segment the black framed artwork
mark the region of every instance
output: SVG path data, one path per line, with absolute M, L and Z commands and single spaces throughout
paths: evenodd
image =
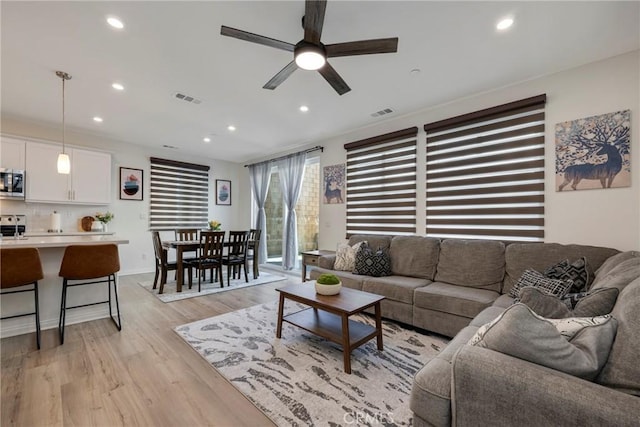
M 132 200 L 143 201 L 143 170 L 134 168 L 120 167 L 120 188 L 119 192 L 121 200 Z
M 216 179 L 216 205 L 231 205 L 231 180 L 220 180 Z

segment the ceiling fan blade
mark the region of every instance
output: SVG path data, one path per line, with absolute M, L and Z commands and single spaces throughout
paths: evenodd
M 298 68 L 294 60 L 287 65 L 280 71 L 270 80 L 263 86 L 264 89 L 268 89 L 272 90 L 279 86 L 283 82 Z
M 393 38 L 375 39 L 325 45 L 327 57 L 334 57 L 371 54 L 388 53 L 392 53 L 397 52 L 398 37 Z
M 346 83 L 332 66 L 328 62 L 322 67 L 318 71 L 325 79 L 336 91 L 339 95 L 343 95 L 351 90 Z
M 255 43 L 260 44 L 279 49 L 293 52 L 295 47 L 293 44 L 278 40 L 241 30 L 225 26 L 221 26 L 221 35 L 227 36 Z
M 304 25 L 304 41 L 315 44 L 319 44 L 321 36 L 326 7 L 326 0 L 306 0 L 305 6 Z

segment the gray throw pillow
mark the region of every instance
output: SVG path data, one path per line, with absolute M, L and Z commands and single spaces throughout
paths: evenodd
M 520 302 L 526 305 L 539 315 L 547 318 L 551 318 L 555 319 L 573 317 L 589 317 L 605 315 L 611 313 L 616 302 L 619 291 L 615 288 L 603 288 L 587 292 L 583 297 L 579 299 L 573 310 L 569 309 L 565 303 L 560 299 L 556 297 L 545 293 L 538 288 L 530 287 L 525 287 L 520 290 Z
M 366 244 L 366 240 L 355 244 L 351 246 L 345 243 L 338 244 L 337 248 L 335 261 L 334 266 L 334 270 L 344 271 L 348 271 L 350 272 L 354 270 L 356 253 L 363 244 Z
M 588 380 L 594 380 L 606 362 L 617 330 L 617 321 L 611 315 L 588 318 L 577 318 L 563 319 L 562 325 L 555 326 L 552 322 L 537 315 L 525 304 L 517 303 L 510 307 L 494 321 L 478 330 L 485 328 L 480 338 L 474 336 L 469 343 L 486 348 Z
M 531 269 L 527 269 L 518 280 L 509 293 L 510 297 L 519 299 L 519 290 L 527 286 L 531 286 L 539 288 L 545 293 L 561 297 L 565 295 L 573 285 L 573 281 L 569 280 L 565 281 L 561 280 L 546 278 L 543 274 Z

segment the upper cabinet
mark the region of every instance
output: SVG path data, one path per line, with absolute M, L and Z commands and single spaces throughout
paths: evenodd
M 2 136 L 0 139 L 0 168 L 15 169 L 25 170 L 25 142 L 17 139 Z
M 69 155 L 71 162 L 71 171 L 70 175 L 58 174 L 57 169 L 57 158 L 62 146 L 32 142 L 28 142 L 26 148 L 26 202 L 49 202 L 75 204 L 93 204 L 98 205 L 111 203 L 111 155 L 107 153 L 75 148 L 67 148 L 65 152 Z

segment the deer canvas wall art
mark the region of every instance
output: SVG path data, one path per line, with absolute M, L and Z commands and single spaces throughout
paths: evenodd
M 556 186 L 558 192 L 567 189 L 578 190 L 603 188 L 626 187 L 630 186 L 630 110 L 620 111 L 556 124 L 555 130 L 556 148 Z

